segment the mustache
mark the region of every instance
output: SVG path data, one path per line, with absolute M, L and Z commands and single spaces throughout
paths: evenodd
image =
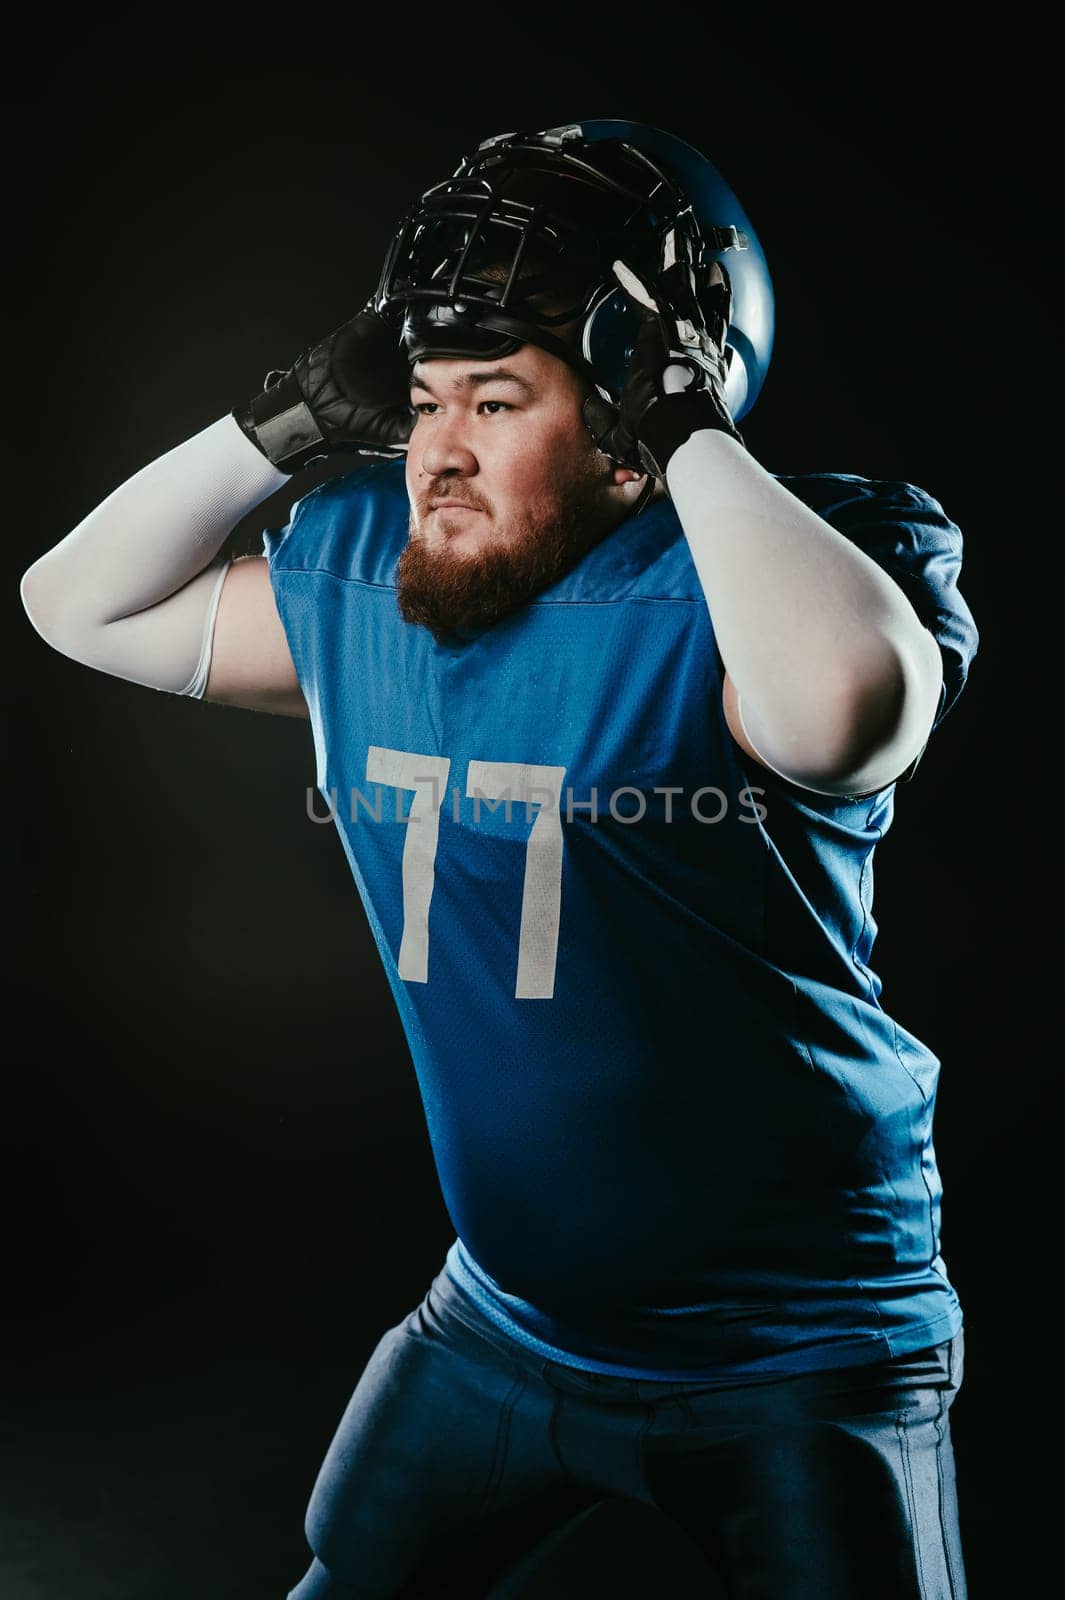
M 426 498 L 426 510 L 430 511 L 445 502 L 449 502 L 472 509 L 485 510 L 483 506 L 463 495 L 447 491 Z

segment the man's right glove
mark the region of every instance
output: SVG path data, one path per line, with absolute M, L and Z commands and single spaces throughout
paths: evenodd
M 231 414 L 248 437 L 279 470 L 290 474 L 335 451 L 358 452 L 394 458 L 404 455 L 415 422 L 410 403 L 410 364 L 400 342 L 399 330 L 374 309 L 372 300 L 359 314 L 299 356 L 288 372 L 270 371 L 262 392 Z

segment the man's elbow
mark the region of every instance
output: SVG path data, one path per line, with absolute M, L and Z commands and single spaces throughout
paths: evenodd
M 82 599 L 71 592 L 70 585 L 57 581 L 47 554 L 25 570 L 20 581 L 20 595 L 26 615 L 40 638 L 58 652 L 79 663 L 93 664 L 93 651 L 97 646 L 102 622 Z
M 887 640 L 881 669 L 872 680 L 855 686 L 852 696 L 849 734 L 841 756 L 830 775 L 833 793 L 864 793 L 888 786 L 910 767 L 927 742 L 939 705 L 943 674 L 942 654 L 932 634 L 922 627 L 918 636 L 902 645 Z
M 60 598 L 55 585 L 50 582 L 47 566 L 42 558 L 32 564 L 24 573 L 20 581 L 20 597 L 25 611 L 36 632 L 48 643 L 54 643 L 54 636 L 61 627 L 61 608 L 58 602 Z
M 761 724 L 755 709 L 742 702 L 741 722 L 760 760 L 794 784 L 825 794 L 840 796 L 869 793 L 889 785 L 908 769 L 925 746 L 939 705 L 943 660 L 932 636 L 924 629 L 902 649 L 886 638 L 873 672 L 819 697 L 816 705 L 805 709 L 801 718 L 793 711 L 782 738 Z

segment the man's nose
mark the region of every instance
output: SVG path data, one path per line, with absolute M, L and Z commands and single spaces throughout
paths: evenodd
M 448 471 L 468 475 L 477 470 L 476 456 L 467 442 L 466 424 L 458 413 L 431 419 L 426 429 L 427 437 L 422 454 L 422 471 L 431 476 L 438 476 Z

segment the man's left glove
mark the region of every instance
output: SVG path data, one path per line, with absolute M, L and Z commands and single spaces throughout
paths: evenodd
M 732 353 L 726 346 L 732 295 L 726 272 L 715 262 L 708 286 L 698 290 L 687 237 L 671 229 L 663 243 L 663 266 L 653 283 L 648 283 L 625 260 L 614 261 L 614 276 L 643 319 L 627 366 L 618 409 L 593 392 L 584 402 L 582 415 L 599 449 L 616 461 L 665 480 L 667 465 L 675 450 L 695 432 L 707 428 L 723 431 L 745 445 L 729 411 L 724 392 Z M 669 367 L 684 367 L 691 375 L 687 386 L 673 393 L 663 385 Z

